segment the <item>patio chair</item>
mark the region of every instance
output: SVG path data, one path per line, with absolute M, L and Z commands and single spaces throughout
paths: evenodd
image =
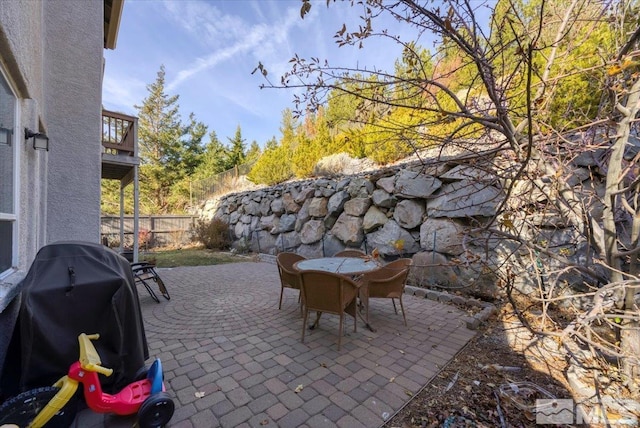
M 284 290 L 286 288 L 295 289 L 300 291 L 300 284 L 299 271 L 293 267 L 295 263 L 302 260 L 306 260 L 306 258 L 295 253 L 287 252 L 283 252 L 278 254 L 276 258 L 281 284 L 281 290 L 279 302 L 279 311 L 281 308 Z M 299 294 L 300 309 L 302 314 L 302 307 L 301 294 Z
M 300 274 L 301 282 L 301 289 L 304 303 L 302 333 L 301 342 L 304 343 L 304 339 L 308 316 L 309 311 L 317 311 L 316 321 L 310 329 L 318 327 L 321 314 L 325 312 L 339 315 L 340 319 L 339 324 L 338 351 L 341 347 L 341 340 L 343 332 L 344 314 L 347 313 L 354 317 L 354 332 L 357 332 L 357 315 L 356 302 L 360 285 L 347 277 L 341 275 L 323 271 L 311 271 L 304 271 Z
M 375 298 L 384 298 L 391 299 L 393 304 L 395 313 L 397 314 L 395 299 L 399 299 L 405 326 L 407 326 L 406 313 L 403 305 L 402 296 L 403 295 L 406 281 L 412 260 L 408 258 L 402 258 L 389 263 L 380 269 L 365 274 L 365 279 L 368 284 L 365 291 L 368 299 Z
M 340 251 L 333 256 L 338 257 L 362 257 L 367 255 L 363 252 L 359 250 L 351 249 Z
M 151 286 L 151 281 L 156 283 L 161 294 L 166 300 L 170 300 L 170 295 L 164 283 L 156 271 L 156 265 L 148 262 L 139 262 L 135 263 L 131 263 L 131 267 L 136 284 L 142 284 L 154 300 L 158 303 L 161 302 Z

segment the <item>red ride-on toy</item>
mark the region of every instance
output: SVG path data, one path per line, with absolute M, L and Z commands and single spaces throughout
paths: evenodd
M 89 408 L 98 413 L 113 413 L 119 415 L 127 415 L 138 414 L 138 423 L 141 428 L 158 428 L 163 426 L 173 417 L 174 403 L 164 389 L 162 368 L 160 360 L 156 359 L 143 378 L 128 385 L 115 395 L 103 393 L 98 374 L 110 376 L 114 370 L 101 366 L 101 360 L 91 341 L 99 338 L 99 334 L 89 335 L 83 333 L 79 335 L 80 359 L 71 365 L 67 375 L 58 380 L 52 387 L 39 388 L 25 392 L 5 402 L 0 408 L 0 424 L 14 424 L 20 427 L 41 428 L 50 421 L 57 421 L 56 426 L 70 424 L 74 415 L 65 406 L 76 392 L 79 384 L 83 384 L 84 397 Z

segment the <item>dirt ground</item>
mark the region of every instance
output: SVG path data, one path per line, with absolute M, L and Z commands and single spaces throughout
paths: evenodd
M 555 361 L 551 364 L 514 351 L 510 346 L 507 337 L 508 330 L 513 328 L 514 322 L 507 307 L 503 307 L 480 327 L 477 335 L 440 374 L 404 408 L 385 425 L 389 428 L 438 427 L 448 428 L 487 427 L 536 427 L 533 411 L 536 398 L 547 398 L 535 387 L 540 387 L 557 398 L 572 398 L 564 385 L 549 374 L 555 372 L 559 380 L 563 365 L 563 361 Z

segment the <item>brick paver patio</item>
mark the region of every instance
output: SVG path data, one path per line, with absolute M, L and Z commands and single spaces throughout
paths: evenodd
M 352 319 L 347 317 L 341 352 L 337 351 L 338 316 L 324 314 L 319 329 L 306 332 L 304 344 L 300 342 L 302 323 L 296 290 L 285 289 L 282 311 L 277 309 L 280 287 L 276 265 L 267 263 L 248 262 L 213 266 L 158 269 L 167 286 L 173 299 L 157 304 L 141 286 L 139 292 L 151 358 L 160 357 L 165 371 L 165 383 L 176 404 L 176 410 L 169 426 L 176 428 L 199 427 L 379 427 L 431 380 L 474 334 L 461 320 L 463 314 L 456 307 L 406 294 L 404 300 L 409 327 L 404 326 L 401 314 L 396 315 L 389 299 L 372 299 L 370 321 L 377 331 L 372 333 L 358 319 L 358 331 L 354 334 Z M 85 410 L 77 418 L 75 427 L 131 427 L 135 419 L 93 414 Z

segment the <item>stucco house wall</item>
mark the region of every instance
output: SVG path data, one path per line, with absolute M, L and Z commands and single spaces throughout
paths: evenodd
M 104 37 L 104 0 L 28 1 L 13 1 L 0 1 L 0 63 L 5 76 L 16 93 L 19 105 L 15 144 L 18 154 L 17 173 L 18 202 L 16 210 L 18 229 L 14 239 L 17 243 L 17 257 L 14 261 L 14 270 L 0 279 L 0 369 L 3 363 L 9 334 L 12 330 L 18 303 L 17 286 L 26 274 L 41 246 L 61 240 L 78 240 L 99 242 L 100 222 L 101 134 L 101 95 Z M 34 150 L 30 142 L 24 142 L 24 128 L 46 133 L 49 138 L 49 151 Z
M 75 1 L 73 7 L 63 7 L 57 2 L 44 2 L 44 60 L 45 64 L 44 79 L 44 111 L 51 148 L 49 154 L 49 164 L 47 182 L 47 224 L 46 243 L 62 240 L 81 240 L 99 242 L 100 219 L 101 123 L 101 92 L 103 45 L 103 1 L 92 0 L 87 2 Z

